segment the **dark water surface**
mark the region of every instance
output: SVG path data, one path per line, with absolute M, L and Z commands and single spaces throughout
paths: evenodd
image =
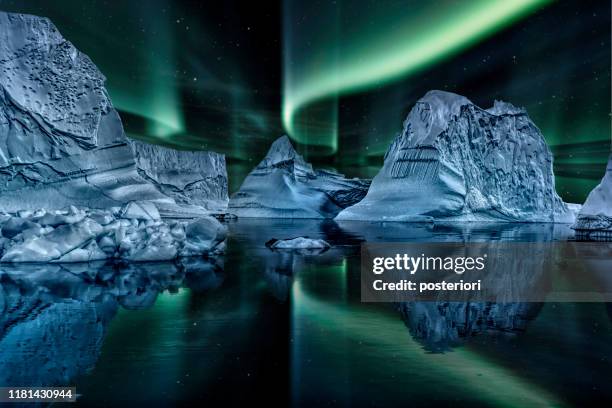
M 259 403 L 269 406 L 452 406 L 584 406 L 595 403 L 607 405 L 612 401 L 612 307 L 602 303 L 464 304 L 441 308 L 435 304 L 366 304 L 360 302 L 359 246 L 361 242 L 551 241 L 572 239 L 572 232 L 565 226 L 519 224 L 442 226 L 301 221 L 242 220 L 231 223 L 226 255 L 217 259 L 185 261 L 178 263 L 118 266 L 96 265 L 0 267 L 0 383 L 5 386 L 76 385 L 80 405 L 112 406 L 137 405 L 233 406 Z M 268 239 L 302 235 L 327 239 L 334 247 L 321 255 L 271 252 L 264 244 Z

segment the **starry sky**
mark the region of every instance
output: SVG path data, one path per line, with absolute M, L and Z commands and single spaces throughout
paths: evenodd
M 498 98 L 526 108 L 554 152 L 557 189 L 566 201 L 582 202 L 604 173 L 611 137 L 610 114 L 611 7 L 608 1 L 492 0 L 441 1 L 383 0 L 323 1 L 285 0 L 279 2 L 158 0 L 142 1 L 65 0 L 58 2 L 39 0 L 0 0 L 0 10 L 49 16 L 65 37 L 91 57 L 107 78 L 107 87 L 129 136 L 182 149 L 208 149 L 227 154 L 231 191 L 236 190 L 245 174 L 263 157 L 273 139 L 287 132 L 301 152 L 317 166 L 333 168 L 350 176 L 371 177 L 379 170 L 385 150 L 416 100 L 432 88 L 460 93 L 486 109 Z

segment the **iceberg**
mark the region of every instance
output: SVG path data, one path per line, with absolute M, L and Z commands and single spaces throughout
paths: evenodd
M 575 207 L 569 208 L 555 192 L 551 153 L 542 135 L 525 110 L 497 100 L 491 109 L 481 109 L 463 96 L 441 91 L 431 91 L 418 101 L 408 115 L 402 131 L 391 144 L 385 156 L 383 167 L 373 180 L 367 194 L 363 200 L 339 213 L 336 220 L 405 221 L 492 221 L 515 222 L 573 222 Z
M 578 215 L 575 224 L 571 227 L 576 231 L 579 236 L 595 240 L 612 238 L 612 155 L 611 153 L 607 166 L 606 172 L 600 184 L 593 189 L 588 196 L 587 199 Z
M 341 174 L 327 170 L 316 170 L 297 153 L 287 136 L 282 136 L 273 143 L 266 156 L 251 172 L 246 178 L 238 192 L 232 195 L 229 202 L 229 211 L 239 217 L 266 218 L 333 218 L 343 209 L 360 201 L 366 194 L 370 180 L 348 179 Z
M 173 203 L 137 174 L 131 150 L 127 142 L 118 113 L 114 109 L 104 86 L 105 78 L 88 57 L 77 50 L 69 41 L 65 40 L 48 18 L 0 12 L 0 208 L 5 211 L 44 208 L 62 208 L 71 205 L 82 207 L 101 208 L 119 205 L 134 200 L 157 200 Z
M 189 218 L 207 215 L 222 208 L 227 200 L 227 180 L 223 156 L 205 152 L 185 153 L 135 142 L 130 144 L 124 132 L 120 118 L 113 106 L 104 85 L 106 79 L 90 59 L 63 37 L 49 19 L 35 16 L 0 12 L 0 209 L 9 212 L 46 208 L 59 209 L 71 206 L 105 209 L 135 201 L 151 201 L 164 217 Z M 137 145 L 139 167 L 137 168 L 132 148 Z M 152 161 L 156 161 L 158 168 L 153 170 Z M 182 174 L 172 172 L 171 165 Z
M 213 217 L 202 217 L 192 220 L 163 220 L 155 206 L 149 202 L 130 202 L 121 208 L 117 207 L 107 210 L 80 209 L 73 207 L 67 210 L 52 210 L 23 211 L 17 214 L 0 216 L 0 262 L 5 263 L 38 262 L 61 263 L 88 262 L 111 259 L 140 262 L 145 261 L 164 261 L 173 260 L 179 257 L 202 256 L 224 252 L 227 228 Z
M 172 197 L 181 207 L 201 207 L 205 210 L 216 213 L 223 213 L 227 210 L 228 202 L 228 182 L 225 159 L 224 155 L 213 152 L 203 151 L 181 151 L 157 145 L 153 145 L 130 139 L 130 144 L 134 153 L 138 174 L 146 180 L 155 185 L 157 189 L 167 196 Z

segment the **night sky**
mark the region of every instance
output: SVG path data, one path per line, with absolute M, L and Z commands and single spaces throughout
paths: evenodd
M 183 149 L 209 149 L 227 154 L 232 192 L 238 188 L 242 177 L 263 157 L 271 142 L 283 133 L 289 133 L 301 152 L 316 165 L 338 169 L 350 176 L 374 176 L 382 163 L 383 154 L 414 102 L 432 88 L 460 93 L 486 109 L 498 98 L 526 108 L 554 152 L 557 189 L 565 200 L 581 202 L 603 175 L 611 141 L 610 111 L 611 12 L 610 1 L 484 0 L 423 2 L 392 0 L 318 1 L 287 0 L 280 2 L 224 1 L 220 2 L 176 1 L 0 0 L 0 9 L 50 17 L 65 37 L 91 58 L 107 77 L 107 88 L 130 136 Z

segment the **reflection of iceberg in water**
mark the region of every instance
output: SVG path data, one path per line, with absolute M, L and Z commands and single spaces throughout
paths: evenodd
M 421 343 L 427 351 L 440 352 L 464 343 L 475 337 L 482 339 L 504 337 L 525 331 L 530 321 L 536 318 L 545 302 L 595 302 L 610 301 L 612 292 L 612 243 L 563 242 L 503 243 L 490 242 L 481 244 L 472 244 L 470 248 L 482 245 L 487 249 L 480 251 L 489 255 L 489 271 L 475 272 L 468 278 L 483 280 L 483 289 L 475 292 L 434 292 L 429 298 L 409 299 L 404 298 L 399 305 L 400 312 L 413 337 Z M 456 275 L 452 273 L 444 278 L 448 283 L 466 279 L 467 275 Z M 420 275 L 427 281 L 431 277 Z M 416 275 L 415 280 L 419 282 L 420 276 Z M 605 306 L 610 310 L 610 302 Z
M 56 303 L 51 300 L 50 295 L 42 290 L 29 294 L 22 293 L 20 286 L 3 283 L 1 288 L 2 306 L 0 349 L 0 383 L 6 386 L 46 386 L 67 384 L 72 378 L 93 368 L 99 354 L 107 324 L 115 314 L 117 309 L 116 302 L 109 299 L 98 302 L 87 300 L 64 299 Z
M 476 336 L 488 338 L 510 336 L 523 332 L 529 322 L 537 316 L 543 304 L 542 302 L 519 302 L 518 299 L 543 299 L 552 288 L 551 279 L 549 272 L 554 265 L 549 244 L 538 242 L 527 244 L 503 245 L 494 243 L 484 244 L 484 253 L 489 254 L 489 267 L 487 271 L 477 272 L 469 279 L 481 279 L 485 282 L 482 291 L 461 293 L 454 301 L 441 301 L 448 294 L 440 292 L 439 301 L 423 302 L 401 302 L 399 309 L 413 337 L 422 343 L 427 351 L 442 352 L 465 342 Z M 464 276 L 451 273 L 445 280 L 450 282 L 459 280 Z M 504 259 L 513 259 L 512 263 L 505 262 Z
M 595 294 L 590 301 L 601 301 L 597 297 L 598 294 L 604 296 L 609 302 L 612 291 L 612 242 L 605 241 L 601 240 L 601 242 L 574 242 L 569 244 L 568 252 L 573 252 L 573 256 L 578 260 L 576 268 L 580 272 L 569 276 L 570 284 L 577 290 L 581 290 L 590 291 Z M 612 310 L 610 306 L 612 303 L 607 303 L 608 311 Z M 612 314 L 610 314 L 610 319 L 612 322 Z
M 517 274 L 504 274 L 503 278 L 511 278 L 515 284 L 510 284 L 504 279 L 499 279 L 500 285 L 486 296 L 499 300 L 490 302 L 476 302 L 467 300 L 463 302 L 406 302 L 399 305 L 400 312 L 413 337 L 423 344 L 427 351 L 443 351 L 460 344 L 471 337 L 482 334 L 486 336 L 509 335 L 524 331 L 528 322 L 536 317 L 542 306 L 540 302 L 512 302 L 508 300 L 519 296 L 515 291 L 544 290 L 551 285 L 542 274 L 533 274 L 533 269 L 521 271 L 521 264 L 517 262 Z M 499 241 L 544 242 L 565 240 L 573 235 L 572 231 L 567 225 L 557 224 L 548 224 L 458 223 L 450 224 L 360 222 L 338 221 L 340 228 L 347 232 L 368 242 L 486 242 Z
M 413 337 L 417 340 L 429 351 L 440 352 L 459 345 L 475 335 L 494 336 L 512 335 L 524 331 L 528 322 L 536 317 L 543 303 L 509 302 L 466 302 L 406 302 L 399 305 L 400 312 Z M 440 224 L 396 223 L 337 221 L 340 228 L 353 236 L 368 242 L 480 242 L 503 241 L 542 242 L 564 240 L 573 235 L 571 230 L 567 225 L 555 224 L 526 224 L 470 223 Z M 535 282 L 542 276 L 518 274 L 517 281 L 525 288 L 547 286 L 547 282 Z M 504 292 L 504 286 L 500 286 L 498 295 L 501 299 L 513 297 Z
M 566 240 L 573 236 L 573 232 L 567 224 L 536 223 L 451 223 L 412 223 L 378 222 L 337 221 L 339 227 L 345 233 L 368 242 L 470 242 L 508 241 L 543 242 L 558 240 Z
M 431 352 L 442 352 L 463 344 L 476 337 L 480 339 L 511 337 L 525 331 L 528 323 L 536 318 L 543 306 L 542 302 L 516 301 L 523 299 L 544 299 L 552 288 L 550 271 L 554 269 L 554 262 L 550 245 L 542 241 L 552 241 L 560 235 L 548 226 L 542 229 L 537 226 L 525 224 L 516 226 L 499 232 L 506 240 L 534 240 L 538 243 L 506 245 L 494 242 L 484 243 L 481 252 L 489 255 L 489 269 L 471 276 L 472 280 L 481 279 L 485 283 L 483 289 L 476 292 L 465 292 L 457 295 L 440 292 L 437 301 L 416 301 L 399 303 L 399 310 L 412 336 L 423 345 L 424 349 Z M 481 231 L 461 229 L 457 231 L 458 236 L 462 236 L 466 242 L 472 240 L 481 241 Z M 451 273 L 445 280 L 450 282 L 458 281 L 466 276 Z M 503 259 L 513 259 L 510 264 Z
M 70 385 L 72 380 L 92 369 L 97 361 L 108 325 L 120 306 L 129 309 L 145 309 L 153 305 L 158 294 L 166 290 L 175 291 L 186 283 L 194 283 L 201 290 L 219 285 L 221 280 L 219 276 L 220 266 L 213 260 L 198 259 L 185 263 L 164 263 L 127 265 L 123 266 L 107 264 L 57 265 L 28 264 L 0 267 L 0 383 L 4 386 L 37 386 Z
M 229 224 L 230 235 L 247 245 L 244 250 L 248 251 L 251 260 L 261 260 L 263 264 L 264 277 L 269 289 L 276 298 L 282 301 L 287 300 L 289 295 L 294 275 L 306 264 L 312 262 L 318 265 L 335 264 L 349 252 L 358 251 L 358 247 L 350 247 L 346 244 L 359 244 L 359 240 L 340 229 L 336 223 L 330 220 L 294 219 L 241 219 L 237 222 Z M 283 239 L 297 236 L 307 236 L 314 239 L 323 239 L 331 244 L 332 248 L 323 252 L 319 251 L 299 250 L 272 250 L 264 244 L 271 239 Z
M 488 254 L 488 270 L 471 272 L 469 280 L 482 280 L 484 288 L 475 292 L 438 292 L 434 301 L 414 301 L 400 303 L 399 310 L 413 337 L 422 344 L 427 351 L 442 352 L 452 347 L 458 346 L 476 336 L 482 338 L 511 336 L 523 332 L 529 322 L 537 316 L 544 303 L 528 300 L 543 300 L 552 288 L 550 272 L 555 264 L 549 244 L 540 242 L 508 244 L 492 242 L 478 245 L 480 253 Z M 457 282 L 467 276 L 450 273 L 444 280 L 448 282 Z M 462 251 L 459 247 L 458 252 L 449 256 L 463 256 Z M 421 275 L 426 281 L 429 275 Z
M 515 334 L 524 331 L 528 323 L 536 317 L 542 307 L 542 303 L 516 303 L 470 302 L 408 302 L 400 305 L 400 311 L 412 335 L 417 341 L 421 342 L 426 350 L 434 352 L 442 352 L 459 345 L 470 338 L 479 335 L 491 336 L 495 337 Z
M 308 264 L 312 262 L 319 266 L 326 265 L 336 265 L 339 259 L 343 259 L 346 254 L 343 248 L 333 248 L 323 253 L 315 254 L 305 253 L 299 250 L 293 251 L 275 251 L 267 249 L 267 252 L 261 251 L 260 255 L 264 261 L 264 278 L 272 294 L 279 300 L 284 301 L 288 299 L 292 284 L 295 276 Z
M 292 276 L 283 275 L 272 272 L 266 270 L 264 273 L 264 278 L 267 284 L 269 289 L 274 296 L 279 300 L 284 302 L 288 298 L 291 287 L 293 280 Z
M 280 300 L 283 301 L 287 300 L 293 279 L 294 270 L 295 254 L 291 252 L 276 253 L 272 252 L 267 256 L 264 257 L 265 261 L 264 278 L 270 290 L 275 297 Z

